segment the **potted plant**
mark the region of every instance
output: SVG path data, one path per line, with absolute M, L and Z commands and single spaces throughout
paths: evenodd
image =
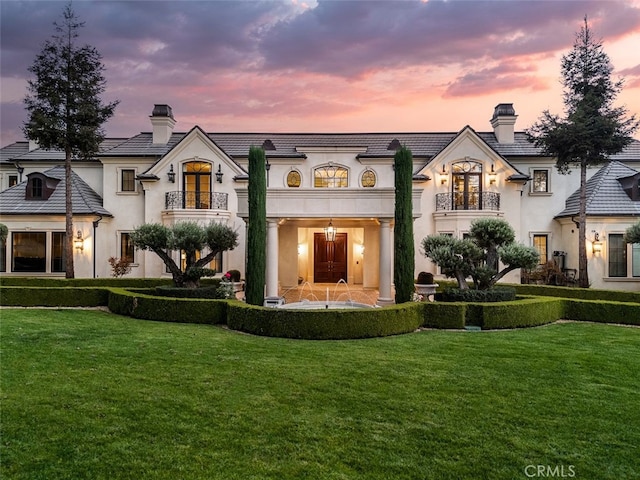
M 423 301 L 433 301 L 433 296 L 436 292 L 436 288 L 440 285 L 434 283 L 434 278 L 432 273 L 428 272 L 420 272 L 416 281 L 415 286 L 414 284 L 416 293 L 422 296 Z

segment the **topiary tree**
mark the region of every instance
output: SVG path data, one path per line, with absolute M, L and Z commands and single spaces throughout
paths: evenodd
M 245 278 L 245 296 L 247 304 L 260 305 L 264 304 L 264 292 L 266 273 L 266 165 L 264 149 L 257 147 L 250 147 L 248 162 L 249 181 L 248 186 L 248 199 L 249 221 L 247 235 L 247 258 Z
M 463 290 L 469 289 L 467 278 L 472 277 L 476 289 L 483 290 L 491 288 L 508 273 L 518 268 L 533 268 L 539 262 L 539 254 L 533 247 L 529 247 L 516 243 L 513 229 L 507 222 L 501 219 L 489 218 L 480 218 L 472 222 L 468 238 L 461 240 L 445 235 L 435 235 L 426 237 L 422 243 L 425 256 L 441 267 L 443 274 L 457 280 L 459 288 Z M 500 261 L 506 266 L 498 272 L 498 267 Z
M 238 234 L 229 227 L 225 225 L 213 222 L 204 227 L 195 222 L 180 222 L 171 227 L 155 223 L 145 224 L 135 229 L 131 234 L 132 241 L 136 248 L 142 250 L 150 250 L 160 257 L 171 273 L 175 287 L 197 288 L 201 277 L 214 274 L 214 271 L 205 267 L 209 263 L 221 252 L 234 249 L 238 244 Z M 185 257 L 185 263 L 184 270 L 172 257 L 171 252 L 176 250 L 183 252 Z M 209 252 L 198 260 L 196 254 L 204 249 L 208 248 Z
M 626 230 L 624 237 L 626 243 L 636 243 L 640 244 L 640 221 L 634 225 L 633 225 Z
M 394 239 L 394 272 L 395 300 L 397 304 L 411 301 L 414 290 L 414 278 L 415 260 L 412 207 L 412 182 L 413 168 L 412 153 L 408 148 L 403 146 L 396 153 L 394 158 L 395 186 L 395 216 Z

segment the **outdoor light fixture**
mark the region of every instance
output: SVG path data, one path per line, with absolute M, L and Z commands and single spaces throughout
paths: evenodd
M 448 178 L 445 164 L 443 164 L 442 169 L 442 171 L 440 175 L 440 179 L 441 185 L 445 184 L 446 183 Z
M 172 165 L 171 163 L 169 172 L 167 173 L 168 177 L 168 181 L 171 183 L 175 183 L 175 179 L 176 173 L 175 175 L 173 164 Z
M 83 233 L 79 230 L 78 229 L 76 238 L 74 240 L 74 247 L 78 250 L 83 250 L 84 246 L 84 240 L 82 234 Z
M 221 170 L 221 164 L 219 164 L 219 166 L 218 170 L 215 174 L 216 178 L 216 180 L 218 183 L 222 183 L 223 172 Z
M 331 218 L 328 226 L 324 228 L 325 240 L 328 242 L 334 242 L 336 237 L 337 229 L 333 227 Z
M 595 231 L 594 235 L 594 239 L 592 243 L 592 250 L 594 255 L 600 254 L 602 253 L 603 245 L 599 238 L 599 233 Z
M 494 168 L 494 164 L 491 164 L 491 170 L 489 174 L 489 178 L 490 184 L 495 184 L 496 182 L 496 174 Z

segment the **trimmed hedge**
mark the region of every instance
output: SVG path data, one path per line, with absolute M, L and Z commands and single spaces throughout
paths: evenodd
M 227 315 L 227 301 L 223 300 L 197 299 L 188 299 L 164 297 L 160 297 L 132 292 L 118 288 L 111 288 L 108 299 L 108 307 L 114 313 L 125 315 L 140 319 L 186 323 L 213 324 L 225 323 Z
M 423 303 L 406 303 L 382 308 L 360 309 L 298 310 L 291 310 L 254 306 L 235 301 L 229 303 L 227 321 L 229 328 L 258 335 L 289 338 L 323 340 L 334 339 L 348 339 L 378 337 L 413 332 L 424 323 Z
M 606 323 L 617 323 L 631 325 L 640 325 L 640 303 L 628 303 L 608 301 L 595 301 L 571 299 L 564 299 L 564 318 L 572 320 L 597 322 Z
M 108 302 L 109 292 L 108 288 L 94 287 L 78 287 L 74 288 L 62 287 L 37 287 L 15 286 L 3 286 L 0 290 L 0 304 L 4 306 L 13 306 L 32 307 L 36 306 L 55 307 L 87 307 L 106 306 Z
M 465 326 L 465 321 L 468 304 L 459 302 L 460 303 L 449 302 L 445 303 L 435 302 L 423 302 L 424 312 L 424 317 L 423 326 L 431 328 L 446 329 L 463 329 Z
M 202 286 L 198 288 L 188 288 L 163 285 L 155 288 L 155 294 L 162 297 L 185 298 L 219 299 L 218 292 L 219 285 Z
M 512 287 L 496 287 L 491 289 L 483 290 L 468 289 L 462 290 L 458 288 L 446 288 L 441 295 L 442 301 L 453 302 L 496 302 L 513 301 L 516 296 L 516 290 Z
M 512 284 L 511 286 L 516 289 L 518 295 L 527 295 L 568 298 L 588 300 L 627 302 L 640 303 L 640 292 L 625 291 L 617 290 L 589 289 L 583 288 L 552 286 L 546 285 Z
M 534 298 L 521 298 L 514 302 L 504 302 L 484 304 L 481 307 L 481 317 L 479 325 L 484 329 L 515 328 L 537 326 L 554 322 L 564 317 L 564 308 L 565 304 L 563 299 L 546 297 L 536 297 Z
M 152 288 L 165 285 L 172 285 L 171 278 L 114 278 L 110 277 L 98 278 L 77 278 L 73 279 L 59 278 L 0 276 L 0 286 L 20 286 L 43 287 L 89 287 Z M 220 278 L 204 278 L 200 280 L 201 285 L 219 285 Z

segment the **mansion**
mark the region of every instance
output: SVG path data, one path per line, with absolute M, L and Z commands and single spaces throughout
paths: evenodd
M 497 104 L 490 120 L 491 130 L 477 131 L 468 125 L 457 132 L 407 133 L 210 133 L 196 126 L 187 131 L 174 132 L 176 121 L 170 106 L 158 104 L 150 116 L 151 130 L 128 138 L 106 138 L 96 158 L 73 161 L 74 275 L 87 278 L 111 277 L 110 257 L 130 259 L 132 267 L 129 277 L 170 277 L 160 259 L 153 252 L 134 250 L 129 233 L 144 223 L 174 224 L 181 221 L 224 222 L 239 233 L 239 246 L 218 256 L 210 266 L 221 274 L 233 268 L 245 272 L 248 207 L 248 155 L 250 146 L 263 146 L 267 156 L 267 261 L 266 296 L 277 296 L 282 290 L 304 283 L 334 283 L 342 279 L 350 285 L 379 290 L 378 304 L 393 303 L 394 153 L 401 144 L 413 153 L 413 209 L 417 272 L 428 271 L 443 279 L 435 265 L 420 252 L 423 237 L 438 233 L 463 238 L 475 218 L 502 217 L 516 230 L 516 240 L 539 250 L 541 265 L 552 259 L 569 274 L 578 268 L 578 202 L 579 170 L 563 176 L 556 171 L 554 158 L 544 156 L 515 125 L 517 116 L 512 104 Z M 32 142 L 22 141 L 0 148 L 0 222 L 8 227 L 9 234 L 0 251 L 1 275 L 64 277 L 65 199 L 64 152 L 43 150 Z M 624 231 L 640 219 L 640 141 L 635 141 L 605 165 L 588 171 L 587 238 L 589 278 L 594 288 L 640 291 L 640 244 L 626 245 L 623 238 Z M 518 269 L 505 277 L 505 282 L 520 283 L 521 273 Z M 327 228 L 335 228 L 335 237 L 327 239 Z

